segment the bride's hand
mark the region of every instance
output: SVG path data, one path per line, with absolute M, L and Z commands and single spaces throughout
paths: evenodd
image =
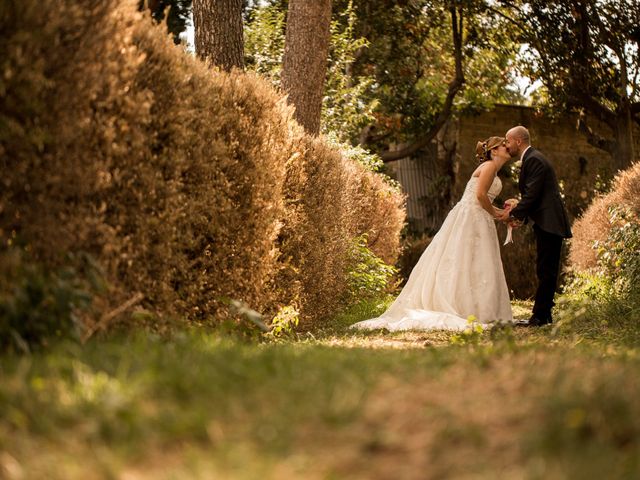
M 508 218 L 509 213 L 508 210 L 499 208 L 494 206 L 493 208 L 494 212 L 494 220 L 501 221 L 505 222 L 505 218 Z
M 494 218 L 502 222 L 507 222 L 509 219 L 509 209 L 505 209 L 499 210 L 501 209 L 496 209 L 497 211 L 495 216 L 494 214 Z

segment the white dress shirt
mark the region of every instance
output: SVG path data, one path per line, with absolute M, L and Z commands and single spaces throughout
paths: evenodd
M 522 153 L 520 158 L 520 162 L 522 163 L 525 153 L 531 148 L 533 147 L 530 144 Z

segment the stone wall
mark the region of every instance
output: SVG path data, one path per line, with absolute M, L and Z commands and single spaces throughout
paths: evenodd
M 508 129 L 516 125 L 523 125 L 529 129 L 533 146 L 543 152 L 553 163 L 562 186 L 566 204 L 572 219 L 579 215 L 591 201 L 594 195 L 610 181 L 614 173 L 612 159 L 609 154 L 588 144 L 585 136 L 576 130 L 577 116 L 564 116 L 554 122 L 530 107 L 503 105 L 498 105 L 491 111 L 482 113 L 476 116 L 466 116 L 449 126 L 455 130 L 454 135 L 457 139 L 457 164 L 458 168 L 454 188 L 454 197 L 459 198 L 469 176 L 476 166 L 474 157 L 476 142 L 493 135 L 504 136 Z M 640 152 L 640 131 L 636 138 L 636 152 Z M 505 190 L 513 187 L 517 193 L 517 185 L 505 185 Z

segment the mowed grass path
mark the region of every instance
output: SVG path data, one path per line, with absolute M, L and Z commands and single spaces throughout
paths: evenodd
M 385 306 L 370 304 L 353 309 L 323 329 L 319 329 L 294 342 L 245 344 L 212 334 L 186 332 L 167 339 L 141 334 L 92 341 L 88 345 L 60 344 L 48 352 L 20 357 L 0 356 L 0 479 L 129 479 L 296 478 L 312 479 L 537 478 L 640 478 L 640 351 L 636 346 L 580 336 L 554 334 L 550 328 L 502 330 L 452 343 L 450 334 L 440 332 L 391 334 L 350 332 L 345 326 Z M 515 304 L 517 315 L 526 316 L 527 305 Z

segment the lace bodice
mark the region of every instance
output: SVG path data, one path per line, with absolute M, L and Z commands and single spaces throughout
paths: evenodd
M 478 183 L 478 177 L 471 177 L 467 184 L 463 195 L 462 200 L 468 200 L 477 201 L 476 195 Z M 492 202 L 500 193 L 502 189 L 502 183 L 499 177 L 497 175 L 493 181 L 489 189 L 488 195 Z

